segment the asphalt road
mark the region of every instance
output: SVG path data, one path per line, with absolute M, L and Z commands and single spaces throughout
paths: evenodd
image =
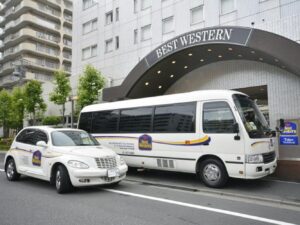
M 300 224 L 300 207 L 284 204 L 248 199 L 246 195 L 236 196 L 225 195 L 227 190 L 222 194 L 215 192 L 201 191 L 202 189 L 185 188 L 190 177 L 186 180 L 178 174 L 180 179 L 176 184 L 167 179 L 166 183 L 162 178 L 160 172 L 150 171 L 146 175 L 151 177 L 149 183 L 140 181 L 146 177 L 144 173 L 129 173 L 127 180 L 121 182 L 119 186 L 114 188 L 107 187 L 103 188 L 98 187 L 90 188 L 76 189 L 74 193 L 63 195 L 58 195 L 53 186 L 46 182 L 23 176 L 19 182 L 7 182 L 4 172 L 0 172 L 0 225 L 46 225 L 50 224 L 77 225 L 147 225 L 164 225 L 219 224 L 223 225 L 264 224 Z M 0 169 L 4 165 L 0 163 Z M 189 187 L 194 187 L 191 183 Z

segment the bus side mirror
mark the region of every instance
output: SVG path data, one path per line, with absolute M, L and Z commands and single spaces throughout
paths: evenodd
M 234 136 L 234 140 L 240 140 L 239 131 L 239 124 L 238 123 L 234 123 L 233 126 L 233 132 L 237 134 Z
M 238 123 L 234 123 L 233 126 L 233 132 L 238 134 L 239 132 L 239 124 Z

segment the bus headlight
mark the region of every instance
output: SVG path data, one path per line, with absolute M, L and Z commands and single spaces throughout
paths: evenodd
M 70 160 L 69 162 L 68 160 L 68 165 L 71 167 L 79 169 L 88 169 L 89 167 L 88 165 L 82 162 L 74 160 Z
M 246 155 L 246 163 L 252 163 L 254 164 L 263 163 L 263 158 L 262 154 L 257 154 L 253 155 Z
M 125 161 L 121 156 L 117 155 L 116 157 L 118 165 L 125 165 L 126 164 Z

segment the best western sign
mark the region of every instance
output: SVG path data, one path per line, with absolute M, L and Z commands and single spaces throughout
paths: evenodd
M 219 28 L 214 28 L 199 30 L 194 31 L 177 37 L 169 41 L 162 45 L 157 48 L 152 52 L 146 58 L 148 65 L 152 65 L 161 59 L 173 53 L 189 47 L 206 44 L 223 43 L 233 44 L 240 45 L 246 45 L 248 39 L 251 32 L 250 28 L 223 27 L 222 27 L 217 27 Z

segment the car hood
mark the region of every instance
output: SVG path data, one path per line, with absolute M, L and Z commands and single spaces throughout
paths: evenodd
M 78 156 L 91 157 L 95 158 L 97 157 L 101 157 L 116 156 L 116 153 L 109 149 L 103 146 L 73 146 L 71 147 L 57 147 L 55 148 L 55 152 L 60 153 L 73 155 Z

